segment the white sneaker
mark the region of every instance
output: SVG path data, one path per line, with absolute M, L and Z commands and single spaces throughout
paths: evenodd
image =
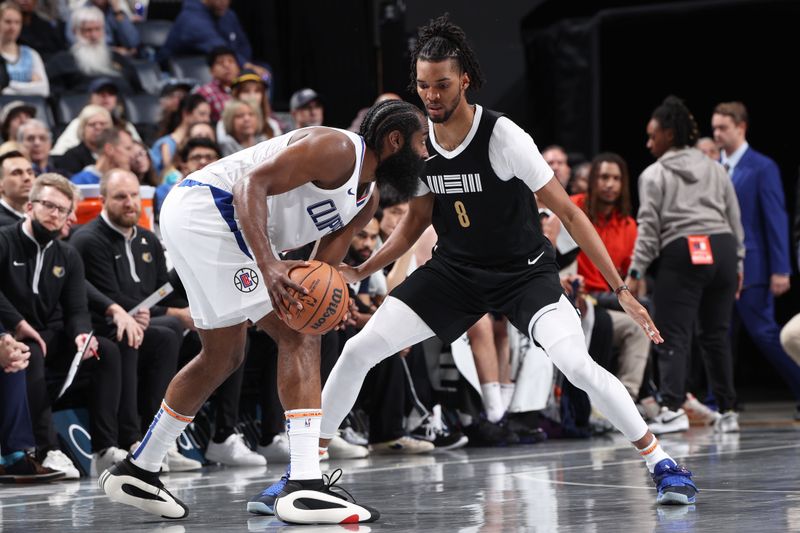
M 706 406 L 693 395 L 691 393 L 687 393 L 685 402 L 682 407 L 689 419 L 690 425 L 703 426 L 710 426 L 714 424 L 720 416 L 720 414 Z
M 288 436 L 284 433 L 279 433 L 273 437 L 272 441 L 269 445 L 265 446 L 258 445 L 256 451 L 269 461 L 284 462 L 288 462 L 290 458 Z
M 369 451 L 367 447 L 353 444 L 350 443 L 337 434 L 337 435 L 332 438 L 328 446 L 328 455 L 334 459 L 350 459 L 363 458 L 369 456 Z
M 127 451 L 112 446 L 100 452 L 92 454 L 90 470 L 90 474 L 92 477 L 96 477 L 101 473 L 115 464 L 123 460 L 127 457 Z
M 205 454 L 207 460 L 230 466 L 267 466 L 267 460 L 262 456 L 250 449 L 245 443 L 242 436 L 237 433 L 233 433 L 222 443 L 215 443 L 212 439 L 209 443 Z
M 719 417 L 713 422 L 714 431 L 721 433 L 735 433 L 740 431 L 738 420 L 739 417 L 737 412 L 732 411 L 728 411 L 718 416 Z
M 201 462 L 187 457 L 180 453 L 176 444 L 174 444 L 168 451 L 162 463 L 162 472 L 183 472 L 201 469 L 203 466 Z
M 80 479 L 80 474 L 78 470 L 71 460 L 60 450 L 50 450 L 41 464 L 44 467 L 63 472 L 65 473 L 64 479 Z
M 355 430 L 352 427 L 348 426 L 339 431 L 339 435 L 346 441 L 352 444 L 360 446 L 368 446 L 368 439 L 361 433 Z
M 689 428 L 689 419 L 685 411 L 681 407 L 676 411 L 672 411 L 666 407 L 662 407 L 660 413 L 654 418 L 652 422 L 648 424 L 649 429 L 656 435 L 668 433 L 687 431 Z
M 435 447 L 434 444 L 428 441 L 414 438 L 409 436 L 403 436 L 403 437 L 389 441 L 369 445 L 369 451 L 374 453 L 385 454 L 412 454 L 427 453 L 433 451 Z

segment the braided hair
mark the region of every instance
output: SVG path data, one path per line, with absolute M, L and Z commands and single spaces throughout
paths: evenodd
M 408 142 L 412 134 L 421 128 L 422 112 L 413 104 L 400 100 L 387 100 L 374 105 L 368 110 L 361 124 L 359 133 L 364 139 L 366 146 L 372 149 L 379 149 L 384 137 L 390 132 L 396 130 L 400 131 L 405 141 Z
M 671 95 L 666 97 L 662 104 L 653 111 L 651 118 L 656 120 L 662 129 L 672 129 L 674 133 L 673 142 L 673 146 L 679 148 L 687 146 L 693 146 L 699 137 L 699 130 L 695 118 L 682 100 L 675 96 Z
M 417 41 L 411 56 L 410 83 L 409 88 L 412 92 L 416 90 L 416 65 L 418 60 L 434 62 L 438 62 L 451 59 L 457 62 L 461 71 L 468 74 L 471 88 L 479 89 L 485 80 L 482 74 L 476 55 L 469 45 L 464 32 L 460 27 L 450 22 L 447 13 L 431 21 L 428 25 L 419 28 Z

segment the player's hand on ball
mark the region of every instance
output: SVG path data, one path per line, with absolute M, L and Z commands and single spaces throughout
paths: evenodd
M 622 290 L 619 295 L 619 301 L 622 307 L 627 314 L 634 319 L 637 324 L 644 330 L 650 340 L 656 344 L 662 344 L 664 341 L 646 309 L 644 308 L 628 290 Z
M 285 321 L 291 308 L 302 309 L 302 304 L 293 294 L 289 289 L 295 291 L 300 294 L 306 294 L 308 291 L 290 279 L 289 272 L 292 268 L 309 265 L 306 261 L 273 261 L 265 265 L 258 265 L 265 279 L 266 287 L 274 309 L 279 318 Z

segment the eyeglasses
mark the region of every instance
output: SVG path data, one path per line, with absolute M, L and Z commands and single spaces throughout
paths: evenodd
M 190 156 L 189 155 L 188 160 L 191 161 L 195 162 L 204 161 L 211 161 L 215 159 L 216 157 L 215 155 L 207 154 L 194 154 Z
M 50 212 L 57 211 L 60 216 L 64 217 L 68 215 L 72 210 L 72 208 L 63 207 L 53 203 L 46 200 L 32 200 L 31 203 L 38 203 Z

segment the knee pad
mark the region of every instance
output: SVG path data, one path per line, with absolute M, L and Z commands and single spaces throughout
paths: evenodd
M 585 350 L 585 340 L 582 329 L 580 316 L 577 310 L 563 294 L 558 302 L 542 311 L 540 316 L 534 320 L 530 327 L 529 334 L 549 354 L 549 348 L 565 338 L 577 335 L 583 341 Z

